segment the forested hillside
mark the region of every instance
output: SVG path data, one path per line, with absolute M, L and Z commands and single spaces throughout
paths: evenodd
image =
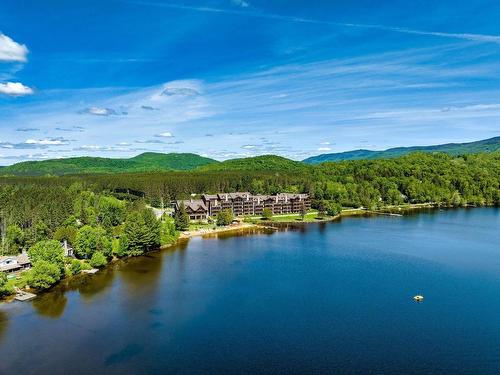
M 223 162 L 214 164 L 210 164 L 199 168 L 198 171 L 282 171 L 280 172 L 302 171 L 308 168 L 304 163 L 295 161 L 282 157 L 274 155 L 263 155 L 254 157 L 242 158 L 227 160 Z
M 177 233 L 171 220 L 159 222 L 145 204 L 156 206 L 169 205 L 172 200 L 188 197 L 192 194 L 243 191 L 249 191 L 255 194 L 273 194 L 281 192 L 310 193 L 315 208 L 363 207 L 370 209 L 406 203 L 432 203 L 437 206 L 500 205 L 500 151 L 488 154 L 467 155 L 456 157 L 445 154 L 416 153 L 393 159 L 352 161 L 307 166 L 291 164 L 286 159 L 271 157 L 272 164 L 264 166 L 259 163 L 270 158 L 253 158 L 250 163 L 261 166 L 261 170 L 241 170 L 238 162 L 232 162 L 227 170 L 68 176 L 56 177 L 0 177 L 0 229 L 2 254 L 16 254 L 27 249 L 35 267 L 21 281 L 40 288 L 48 287 L 65 275 L 77 273 L 84 267 L 100 267 L 114 256 L 134 256 L 174 241 Z M 63 260 L 60 242 L 65 240 L 74 247 L 79 260 Z
M 202 166 L 218 162 L 212 159 L 189 153 L 174 153 L 166 154 L 149 152 L 141 154 L 135 157 L 127 159 L 99 158 L 100 157 L 80 157 L 39 161 L 31 161 L 18 163 L 11 166 L 4 167 L 0 169 L 0 174 L 5 175 L 34 176 L 52 175 L 57 176 L 73 174 L 92 174 L 115 173 L 123 173 L 146 172 L 176 170 L 190 170 Z
M 489 139 L 466 143 L 454 143 L 438 145 L 428 146 L 398 147 L 382 151 L 361 150 L 357 150 L 339 153 L 324 154 L 308 158 L 304 160 L 305 163 L 316 164 L 324 162 L 335 161 L 373 159 L 392 158 L 402 156 L 412 152 L 441 152 L 453 155 L 487 152 L 492 152 L 500 150 L 500 137 L 495 137 Z

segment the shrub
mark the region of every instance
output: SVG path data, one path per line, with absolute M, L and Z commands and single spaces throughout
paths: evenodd
M 7 276 L 4 272 L 0 272 L 0 296 L 2 296 L 9 295 L 13 293 L 13 288 L 8 286 L 8 283 L 7 285 L 8 280 Z
M 82 269 L 82 262 L 76 259 L 72 259 L 70 262 L 70 264 L 68 270 L 69 275 L 75 275 L 80 273 Z
M 273 214 L 272 210 L 269 208 L 264 208 L 262 214 L 262 218 L 266 220 L 270 220 L 272 218 Z
M 216 218 L 217 222 L 217 226 L 224 226 L 228 225 L 232 223 L 234 217 L 232 211 L 228 209 L 224 210 L 222 210 L 218 213 Z
M 92 256 L 92 257 L 89 262 L 90 265 L 95 268 L 99 268 L 103 267 L 107 264 L 107 260 L 105 256 L 100 252 L 96 251 Z

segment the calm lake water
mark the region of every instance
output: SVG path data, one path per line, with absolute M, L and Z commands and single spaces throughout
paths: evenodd
M 348 218 L 334 223 L 308 225 L 277 232 L 203 239 L 196 238 L 174 249 L 118 263 L 103 272 L 62 285 L 30 302 L 0 305 L 0 374 L 7 374 L 101 374 L 157 374 L 161 373 L 210 374 L 267 373 L 275 374 L 500 374 L 500 209 L 481 209 L 426 212 L 403 217 Z M 411 298 L 416 294 L 424 294 L 425 302 L 416 304 Z

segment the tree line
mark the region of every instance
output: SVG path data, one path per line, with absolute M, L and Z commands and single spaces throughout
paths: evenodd
M 51 177 L 0 177 L 0 251 L 4 254 L 16 254 L 24 250 L 39 253 L 40 247 L 48 250 L 65 240 L 74 247 L 78 260 L 65 262 L 64 270 L 59 261 L 35 256 L 32 275 L 49 275 L 48 281 L 55 280 L 67 273 L 79 273 L 82 267 L 103 265 L 114 256 L 137 255 L 176 240 L 177 230 L 186 230 L 185 216 L 176 222 L 170 219 L 159 222 L 147 206 L 168 207 L 174 199 L 186 199 L 192 194 L 245 191 L 255 194 L 274 194 L 282 192 L 310 193 L 315 209 L 333 215 L 343 207 L 362 207 L 371 209 L 383 206 L 411 203 L 431 203 L 445 206 L 500 205 L 500 152 L 454 156 L 444 154 L 416 153 L 393 159 L 348 161 L 316 165 L 296 171 L 257 171 L 239 170 L 121 174 Z M 221 223 L 230 221 L 231 217 L 225 213 L 218 218 Z M 57 265 L 50 268 L 47 263 Z

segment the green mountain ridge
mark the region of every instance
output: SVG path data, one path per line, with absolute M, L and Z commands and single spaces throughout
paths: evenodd
M 208 164 L 219 163 L 218 161 L 190 153 L 171 153 L 167 154 L 147 152 L 128 159 L 119 159 L 95 157 L 78 157 L 62 159 L 54 159 L 39 161 L 32 161 L 22 162 L 9 166 L 1 167 L 0 172 L 3 175 L 31 176 L 52 175 L 87 174 L 118 173 L 150 172 L 157 171 L 174 171 L 191 170 Z
M 397 147 L 381 151 L 366 150 L 362 149 L 338 153 L 323 154 L 307 158 L 302 162 L 309 164 L 316 164 L 326 162 L 332 162 L 348 160 L 375 159 L 392 158 L 404 155 L 413 152 L 443 152 L 452 155 L 456 155 L 468 153 L 491 152 L 500 150 L 500 137 L 494 137 L 489 139 L 464 143 L 453 143 L 437 145 L 427 146 Z
M 296 171 L 300 171 L 309 168 L 309 166 L 300 161 L 296 161 L 279 156 L 273 155 L 261 155 L 261 156 L 242 158 L 228 160 L 215 164 L 211 164 L 198 168 L 199 171 L 281 171 L 285 172 Z
M 490 139 L 466 143 L 454 143 L 432 146 L 398 147 L 383 151 L 357 150 L 341 153 L 325 154 L 311 157 L 302 161 L 297 161 L 274 155 L 264 155 L 244 158 L 232 159 L 221 162 L 191 153 L 171 153 L 167 154 L 148 152 L 129 158 L 76 157 L 72 158 L 22 162 L 9 166 L 0 167 L 0 175 L 29 176 L 39 176 L 48 175 L 55 176 L 83 174 L 126 173 L 173 171 L 264 171 L 299 172 L 307 170 L 314 164 L 352 160 L 393 158 L 415 152 L 441 152 L 454 155 L 496 151 L 500 149 L 500 137 L 490 138 Z

